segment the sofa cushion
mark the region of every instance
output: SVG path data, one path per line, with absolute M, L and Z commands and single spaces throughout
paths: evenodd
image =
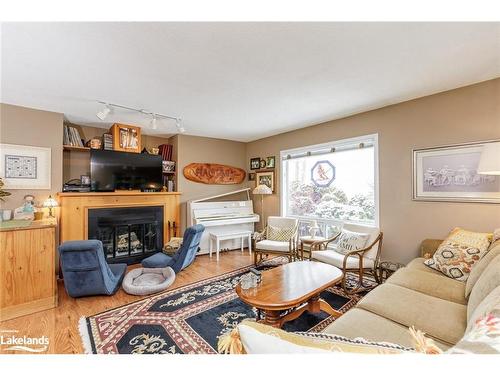
M 334 250 L 326 249 L 328 250 L 313 251 L 311 255 L 312 259 L 335 266 L 335 267 L 342 268 L 345 255 L 343 255 Z M 350 256 L 347 260 L 346 264 L 347 268 L 354 269 L 359 268 L 359 256 Z M 363 260 L 363 268 L 373 268 L 375 262 L 371 259 L 364 257 Z
M 362 337 L 367 340 L 380 342 L 384 341 L 398 344 L 404 347 L 412 347 L 413 343 L 412 338 L 407 327 L 365 310 L 358 308 L 353 308 L 325 328 L 323 332 L 330 334 L 338 335 L 350 338 L 355 338 Z M 435 342 L 441 349 L 446 350 L 450 346 L 440 342 Z
M 415 328 L 425 332 L 434 339 L 441 341 L 451 346 L 458 342 L 463 335 L 466 327 L 467 315 L 467 306 L 431 296 L 406 288 L 392 284 L 383 284 L 375 289 L 367 295 L 356 306 L 408 327 L 414 326 Z
M 402 347 L 396 344 L 383 342 L 381 343 L 372 342 L 362 339 L 349 339 L 341 336 L 322 333 L 300 332 L 293 333 L 284 331 L 280 329 L 251 321 L 245 320 L 237 326 L 238 335 L 232 332 L 227 336 L 223 336 L 220 340 L 218 346 L 219 352 L 228 352 L 233 354 L 244 352 L 248 354 L 286 354 L 290 353 L 303 354 L 316 354 L 332 352 L 343 352 L 369 354 L 392 354 L 408 352 L 413 352 L 413 349 Z M 241 343 L 238 343 L 238 336 Z
M 469 276 L 473 265 L 479 261 L 481 257 L 485 254 L 487 249 L 482 250 L 478 248 L 456 242 L 449 240 L 445 240 L 439 247 L 432 257 L 424 262 L 425 265 L 441 272 L 446 276 L 459 281 L 465 282 Z
M 280 252 L 289 252 L 290 250 L 290 246 L 288 241 L 277 241 L 267 240 L 263 240 L 256 243 L 255 247 L 259 250 L 277 251 Z
M 473 288 L 469 297 L 468 310 L 468 320 L 470 321 L 471 317 L 476 315 L 474 312 L 481 302 L 496 288 L 500 285 L 500 257 L 495 257 L 488 265 L 479 278 L 475 284 Z
M 424 258 L 415 258 L 407 264 L 406 268 L 408 269 L 417 270 L 429 273 L 435 274 L 440 276 L 445 277 L 441 272 L 433 269 L 425 265 L 424 262 L 428 259 Z
M 491 242 L 493 237 L 493 233 L 485 233 L 470 231 L 458 227 L 453 229 L 445 240 L 459 243 L 463 245 L 476 248 L 481 251 L 485 251 L 489 246 Z
M 467 304 L 464 293 L 465 287 L 464 283 L 444 276 L 405 267 L 396 271 L 393 275 L 388 278 L 387 283 L 401 286 L 407 288 L 432 296 L 465 305 Z
M 472 269 L 466 284 L 465 291 L 465 298 L 469 298 L 469 296 L 475 284 L 483 272 L 492 260 L 500 254 L 500 239 L 493 242 L 486 254 L 481 258 L 479 262 L 474 265 Z

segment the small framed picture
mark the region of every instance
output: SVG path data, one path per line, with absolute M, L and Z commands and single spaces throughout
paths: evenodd
M 266 168 L 274 169 L 275 167 L 275 156 L 268 156 L 266 159 Z
M 81 185 L 86 186 L 87 186 L 91 185 L 91 181 L 90 176 L 86 175 L 81 175 L 80 177 L 80 181 Z
M 256 177 L 256 173 L 250 172 L 252 173 L 248 173 L 248 180 L 251 181 L 255 181 Z
M 251 158 L 250 161 L 250 168 L 251 170 L 255 170 L 260 168 L 260 158 Z
M 266 171 L 264 172 L 257 172 L 256 175 L 256 186 L 263 184 L 269 187 L 273 192 L 273 194 L 275 190 L 274 177 L 274 171 Z
M 162 172 L 165 173 L 171 173 L 175 172 L 175 162 L 173 161 L 168 161 L 164 160 L 163 162 L 162 160 Z
M 260 169 L 265 169 L 267 164 L 265 159 L 261 159 L 260 162 Z

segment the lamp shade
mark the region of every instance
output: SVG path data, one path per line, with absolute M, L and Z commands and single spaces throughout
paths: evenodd
M 482 151 L 480 160 L 477 171 L 478 174 L 491 175 L 500 175 L 500 142 L 492 142 L 484 145 Z
M 261 184 L 260 184 L 253 189 L 252 193 L 256 195 L 265 195 L 272 194 L 272 190 L 267 185 Z
M 50 208 L 54 207 L 58 207 L 58 203 L 55 199 L 50 196 L 44 201 L 43 205 L 44 207 L 48 207 Z

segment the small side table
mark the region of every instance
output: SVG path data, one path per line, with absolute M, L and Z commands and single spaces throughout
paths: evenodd
M 391 275 L 399 269 L 405 266 L 404 264 L 387 261 L 384 261 L 379 263 L 378 270 L 378 274 L 380 282 L 381 283 L 385 282 Z
M 307 253 L 315 250 L 319 250 L 325 248 L 326 246 L 325 242 L 327 238 L 320 236 L 316 236 L 313 238 L 310 236 L 303 236 L 299 238 L 300 244 L 300 259 L 304 261 L 304 251 Z

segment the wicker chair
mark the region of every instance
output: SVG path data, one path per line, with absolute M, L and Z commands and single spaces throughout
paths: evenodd
M 264 255 L 287 255 L 290 262 L 295 260 L 297 255 L 298 223 L 298 219 L 274 216 L 268 217 L 267 225 L 262 232 L 256 232 L 253 239 L 254 257 L 254 262 L 256 265 L 262 261 Z M 290 234 L 289 238 L 285 238 L 281 241 L 268 239 L 268 234 L 271 227 L 281 229 L 290 229 Z
M 380 283 L 378 272 L 377 272 L 380 259 L 383 235 L 379 228 L 369 227 L 361 225 L 349 224 L 345 224 L 342 228 L 355 232 L 369 234 L 367 245 L 363 248 L 358 250 L 354 250 L 344 255 L 335 250 L 336 244 L 334 242 L 340 235 L 340 233 L 327 240 L 319 241 L 311 245 L 311 250 L 309 253 L 309 259 L 330 264 L 341 269 L 344 273 L 344 277 L 342 281 L 342 287 L 346 293 L 351 294 L 358 292 L 361 289 L 367 290 L 371 288 L 363 283 L 364 275 L 368 274 L 372 275 L 377 283 Z M 347 272 L 355 272 L 359 279 L 357 284 L 351 290 L 347 286 Z

